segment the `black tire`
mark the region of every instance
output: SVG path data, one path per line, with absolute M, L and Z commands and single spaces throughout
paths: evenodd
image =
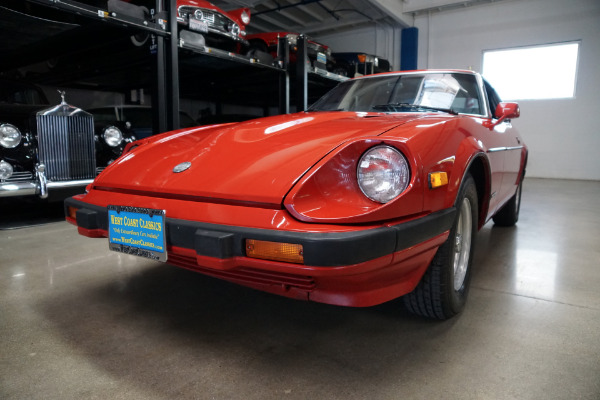
M 522 180 L 518 186 L 514 196 L 493 216 L 493 220 L 495 225 L 503 227 L 509 227 L 514 226 L 517 222 L 519 218 L 521 200 L 522 186 Z
M 474 180 L 468 173 L 462 183 L 455 205 L 457 214 L 447 240 L 440 246 L 431 263 L 415 290 L 403 297 L 404 304 L 408 311 L 420 316 L 443 320 L 453 317 L 464 309 L 470 284 L 472 262 L 476 238 L 478 218 L 478 198 Z

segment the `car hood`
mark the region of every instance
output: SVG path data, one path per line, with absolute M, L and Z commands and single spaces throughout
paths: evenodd
M 317 112 L 263 118 L 239 123 L 182 130 L 160 136 L 126 154 L 103 172 L 95 181 L 95 186 L 147 193 L 151 195 L 164 194 L 180 196 L 191 196 L 200 200 L 233 201 L 279 205 L 287 193 L 298 179 L 322 158 L 342 143 L 352 139 L 377 136 L 409 121 L 420 118 L 423 114 L 401 115 L 369 114 L 349 112 Z M 190 167 L 181 172 L 174 172 L 174 168 L 183 163 L 190 163 Z

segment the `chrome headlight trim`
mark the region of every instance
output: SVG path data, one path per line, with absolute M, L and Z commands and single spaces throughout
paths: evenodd
M 367 150 L 361 157 L 358 163 L 357 170 L 357 176 L 358 184 L 362 192 L 365 196 L 373 201 L 380 203 L 386 203 L 398 197 L 408 186 L 410 182 L 410 169 L 409 164 L 406 158 L 400 151 L 393 147 L 386 145 L 380 145 Z
M 104 129 L 102 136 L 106 144 L 111 147 L 117 147 L 122 143 L 123 139 L 123 135 L 120 129 L 115 126 L 109 126 Z
M 13 148 L 17 147 L 20 143 L 22 138 L 22 135 L 19 129 L 15 126 L 11 124 L 7 123 L 2 123 L 0 126 L 0 145 L 5 148 Z
M 228 27 L 229 32 L 236 36 L 239 36 L 241 31 L 239 25 L 235 23 L 231 22 Z
M 8 179 L 12 176 L 14 171 L 12 165 L 7 162 L 3 160 L 0 160 L 0 180 L 4 180 Z

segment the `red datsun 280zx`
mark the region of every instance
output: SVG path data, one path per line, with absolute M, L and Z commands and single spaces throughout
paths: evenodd
M 83 194 L 65 200 L 66 219 L 77 226 L 80 234 L 90 237 L 109 237 L 109 249 L 162 261 L 250 287 L 293 298 L 347 306 L 371 306 L 402 296 L 407 309 L 417 314 L 444 320 L 463 310 L 469 286 L 476 233 L 490 218 L 500 225 L 514 225 L 517 220 L 528 150 L 509 120 L 520 116 L 517 103 L 502 103 L 493 88 L 478 74 L 470 71 L 436 70 L 371 75 L 343 82 L 310 107 L 308 111 L 224 125 L 182 129 L 132 143 L 120 158 L 103 171 Z

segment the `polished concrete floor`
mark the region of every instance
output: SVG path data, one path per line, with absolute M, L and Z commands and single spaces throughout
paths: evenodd
M 353 309 L 295 301 L 237 286 L 174 267 L 108 251 L 106 240 L 79 237 L 74 227 L 62 221 L 21 229 L 0 230 L 0 399 L 591 399 L 600 400 L 600 182 L 526 179 L 520 222 L 516 228 L 494 228 L 490 222 L 480 233 L 470 299 L 463 314 L 447 322 L 435 322 L 411 316 L 402 310 L 398 301 L 371 308 Z

